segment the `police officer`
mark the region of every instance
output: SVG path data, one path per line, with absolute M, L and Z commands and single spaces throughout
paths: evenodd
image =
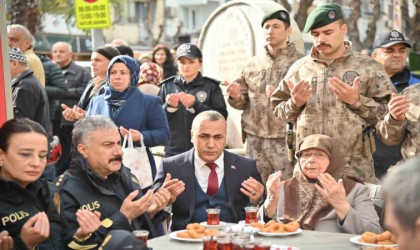
M 61 234 L 63 227 L 61 220 L 53 202 L 53 186 L 48 183 L 45 178 L 40 178 L 42 173 L 46 166 L 48 150 L 48 134 L 41 125 L 27 118 L 21 118 L 8 120 L 0 129 L 0 231 L 1 249 L 10 249 L 10 245 L 13 244 L 13 249 L 37 249 L 41 250 L 64 249 L 62 243 Z M 10 236 L 5 238 L 5 229 Z
M 242 117 L 242 128 L 247 141 L 247 155 L 257 160 L 257 165 L 264 183 L 270 174 L 277 170 L 282 170 L 283 174 L 282 176 L 286 179 L 292 176 L 293 169 L 292 164 L 288 159 L 285 137 L 285 122 L 280 120 L 273 115 L 273 108 L 269 100 L 272 92 L 277 86 L 279 82 L 285 75 L 290 66 L 304 55 L 297 51 L 294 43 L 290 41 L 290 36 L 292 32 L 290 25 L 290 16 L 288 12 L 284 10 L 277 10 L 266 14 L 263 18 L 261 25 L 263 29 L 266 42 L 263 53 L 253 57 L 243 69 L 240 77 L 233 83 L 229 85 L 227 90 L 229 95 L 228 103 L 234 108 L 239 110 L 243 110 Z
M 372 57 L 377 61 L 383 65 L 386 72 L 399 93 L 406 88 L 417 83 L 420 83 L 420 76 L 412 73 L 406 66 L 407 56 L 407 48 L 411 48 L 412 46 L 405 37 L 404 35 L 396 30 L 389 32 L 384 32 L 377 37 L 374 43 Z M 389 167 L 396 164 L 402 158 L 401 151 L 401 145 L 394 145 L 390 146 L 382 143 L 376 135 L 375 140 L 377 150 L 373 155 L 375 170 L 376 175 L 380 178 L 384 175 Z
M 121 138 L 117 127 L 109 118 L 102 116 L 92 116 L 80 120 L 75 123 L 73 133 L 73 143 L 78 151 L 74 153 L 69 170 L 59 177 L 56 183 L 57 191 L 55 198 L 59 194 L 60 200 L 56 201 L 60 212 L 66 219 L 68 226 L 68 231 L 63 241 L 72 248 L 77 248 L 88 245 L 100 245 L 109 231 L 118 229 L 131 231 L 142 228 L 149 230 L 151 238 L 156 236 L 155 225 L 164 219 L 162 210 L 170 201 L 172 194 L 167 190 L 165 185 L 154 193 L 150 190 L 144 194 L 141 193 L 141 188 L 137 179 L 126 167 L 121 164 L 122 160 Z M 94 218 L 87 218 L 93 222 L 89 223 L 81 219 L 81 211 L 93 211 L 102 221 L 96 225 Z M 178 190 L 173 188 L 172 193 Z
M 201 112 L 208 110 L 213 110 L 217 111 L 227 118 L 226 104 L 221 90 L 219 86 L 220 82 L 214 79 L 207 77 L 201 75 L 200 70 L 202 63 L 202 54 L 199 48 L 195 44 L 185 43 L 178 47 L 176 55 L 176 61 L 178 66 L 179 74 L 168 78 L 160 84 L 161 88 L 159 94 L 164 104 L 164 109 L 166 112 L 171 133 L 171 138 L 169 144 L 165 146 L 165 157 L 176 155 L 187 151 L 193 147 L 191 140 L 191 127 L 193 119 Z
M 386 114 L 386 105 L 394 88 L 381 65 L 372 59 L 352 50 L 351 42 L 343 41 L 347 31 L 347 26 L 343 21 L 343 15 L 340 6 L 335 4 L 326 4 L 319 6 L 312 11 L 307 19 L 304 30 L 306 32 L 310 31 L 314 45 L 309 55 L 299 60 L 292 65 L 287 74 L 273 94 L 272 101 L 275 106 L 275 115 L 284 120 L 296 123 L 296 140 L 297 146 L 303 138 L 309 135 L 318 133 L 328 135 L 340 142 L 340 148 L 350 167 L 344 169 L 345 173 L 355 175 L 369 182 L 377 182 L 373 169 L 372 154 L 374 149 L 371 125 Z

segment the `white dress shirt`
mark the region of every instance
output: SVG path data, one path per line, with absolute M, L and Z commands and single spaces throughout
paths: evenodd
M 209 173 L 210 175 L 211 169 L 205 164 L 208 162 L 206 162 L 199 157 L 197 150 L 194 150 L 194 161 L 195 175 L 200 186 L 205 193 L 207 192 Z M 218 178 L 218 186 L 219 188 L 224 177 L 224 154 L 222 151 L 222 154 L 213 162 L 217 164 L 216 170 L 215 168 Z

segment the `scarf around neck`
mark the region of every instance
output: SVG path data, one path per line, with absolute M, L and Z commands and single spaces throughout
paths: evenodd
M 137 85 L 139 77 L 139 72 L 140 68 L 139 65 L 135 59 L 131 57 L 123 55 L 115 57 L 110 61 L 107 71 L 105 86 L 105 91 L 104 96 L 105 102 L 111 106 L 111 113 L 112 117 L 116 117 L 127 100 L 133 92 L 137 90 Z M 112 88 L 110 81 L 110 72 L 112 68 L 115 63 L 123 63 L 127 66 L 130 71 L 130 83 L 127 89 L 123 91 L 118 91 Z
M 286 181 L 284 185 L 284 193 L 285 203 L 284 208 L 278 208 L 280 209 L 284 209 L 284 216 L 285 222 L 298 221 L 303 229 L 314 230 L 315 226 L 319 219 L 324 217 L 334 209 L 315 187 L 315 183 L 304 175 L 303 172 L 299 172 L 296 176 Z M 343 175 L 343 167 L 347 164 L 339 150 L 336 142 L 331 137 L 324 135 L 317 134 L 306 137 L 299 145 L 298 150 L 295 155 L 299 157 L 302 151 L 313 148 L 319 149 L 327 153 L 330 158 L 330 163 L 325 172 L 330 174 L 336 180 L 343 178 L 343 182 L 346 194 L 349 194 L 354 187 L 356 183 L 353 179 Z

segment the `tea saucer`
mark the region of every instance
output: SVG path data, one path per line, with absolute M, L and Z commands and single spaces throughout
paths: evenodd
M 226 223 L 221 221 L 220 224 L 216 225 L 209 225 L 208 226 L 207 221 L 203 221 L 205 222 L 201 222 L 200 225 L 204 226 L 205 228 L 218 229 L 222 228 L 225 224 L 226 226 Z

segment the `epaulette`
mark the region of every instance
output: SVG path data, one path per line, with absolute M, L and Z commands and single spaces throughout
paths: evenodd
M 218 85 L 220 85 L 221 81 L 218 80 L 210 77 L 204 76 L 203 75 L 203 79 L 209 80 L 210 81 Z
M 171 76 L 165 79 L 159 83 L 160 88 L 162 84 L 173 81 L 175 79 L 176 75 L 172 75 L 174 76 Z
M 54 205 L 56 208 L 56 209 L 59 214 L 61 213 L 61 209 L 60 207 L 61 205 L 60 190 L 64 182 L 64 173 L 57 178 L 54 189 L 55 187 L 53 198 Z

